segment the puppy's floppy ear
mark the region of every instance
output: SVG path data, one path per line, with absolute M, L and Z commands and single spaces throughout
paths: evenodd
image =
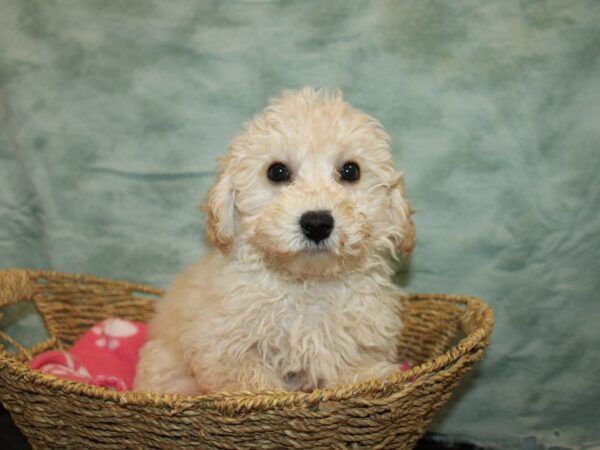
M 210 190 L 203 208 L 207 215 L 207 219 L 205 231 L 207 238 L 210 243 L 224 252 L 229 251 L 233 243 L 234 232 L 235 228 L 235 194 L 231 185 L 231 178 L 224 165 L 223 165 L 215 184 Z
M 412 251 L 416 244 L 416 232 L 414 224 L 411 217 L 414 212 L 406 196 L 404 179 L 401 174 L 397 174 L 395 179 L 390 188 L 390 201 L 392 221 L 395 227 L 398 231 L 397 238 L 397 244 L 404 256 L 408 256 Z

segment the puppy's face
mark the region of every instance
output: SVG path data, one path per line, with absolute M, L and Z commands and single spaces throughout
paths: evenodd
M 389 137 L 377 121 L 353 108 L 341 98 L 341 94 L 329 95 L 306 88 L 298 92 L 286 92 L 246 125 L 242 133 L 235 137 L 222 163 L 218 181 L 210 192 L 205 208 L 208 215 L 207 234 L 210 241 L 223 251 L 251 246 L 275 269 L 286 271 L 302 277 L 329 276 L 364 268 L 387 252 L 395 255 L 398 248 L 408 254 L 414 245 L 414 228 L 410 218 L 410 206 L 405 198 L 402 176 L 394 170 L 389 147 Z

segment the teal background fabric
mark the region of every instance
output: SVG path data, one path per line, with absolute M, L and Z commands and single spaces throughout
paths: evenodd
M 380 119 L 393 137 L 396 163 L 405 172 L 409 196 L 415 208 L 418 243 L 407 270 L 399 278 L 407 290 L 474 294 L 492 304 L 497 320 L 492 345 L 483 363 L 445 409 L 433 429 L 443 435 L 508 448 L 598 448 L 600 444 L 600 176 L 600 3 L 596 1 L 316 1 L 0 0 L 0 267 L 32 267 L 90 274 L 164 286 L 179 270 L 204 254 L 203 217 L 197 207 L 213 181 L 216 156 L 221 155 L 235 130 L 283 89 L 306 85 L 340 87 L 354 104 Z M 19 312 L 2 324 L 23 340 L 34 340 L 43 334 L 37 318 Z

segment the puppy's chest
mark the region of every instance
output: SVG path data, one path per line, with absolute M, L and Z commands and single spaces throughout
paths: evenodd
M 265 302 L 260 308 L 257 315 L 247 323 L 248 331 L 261 330 L 260 334 L 255 334 L 259 347 L 267 358 L 298 360 L 303 358 L 308 354 L 325 354 L 338 350 L 340 341 L 352 341 L 357 345 L 361 344 L 359 337 L 365 335 L 362 327 L 368 327 L 365 319 L 375 313 L 382 306 L 372 297 L 359 295 L 343 287 L 334 290 L 317 288 L 280 293 L 276 301 Z
M 273 330 L 278 336 L 285 336 L 291 345 L 294 345 L 296 340 L 311 334 L 318 333 L 319 330 L 330 327 L 330 322 L 334 317 L 344 313 L 343 308 L 339 305 L 323 299 L 312 299 L 309 303 L 304 299 L 300 299 L 287 297 L 283 299 L 275 305 L 272 305 L 274 315 L 277 319 L 272 322 Z

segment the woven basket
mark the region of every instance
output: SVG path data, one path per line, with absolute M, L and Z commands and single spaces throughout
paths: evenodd
M 27 349 L 2 332 L 0 336 L 18 350 L 12 354 L 0 345 L 0 400 L 35 449 L 61 448 L 209 448 L 232 449 L 250 448 L 277 449 L 307 448 L 311 449 L 382 448 L 411 449 L 423 434 L 435 413 L 447 400 L 462 378 L 482 356 L 492 331 L 493 315 L 488 306 L 476 298 L 434 294 L 418 294 L 402 299 L 404 328 L 400 346 L 400 357 L 416 364 L 414 368 L 391 377 L 307 393 L 272 392 L 268 391 L 255 392 L 219 393 L 192 398 L 179 396 L 121 392 L 65 380 L 29 369 L 27 364 L 33 355 L 51 349 L 65 349 L 95 323 L 109 317 L 126 317 L 133 320 L 146 321 L 152 310 L 152 297 L 160 297 L 160 289 L 85 276 L 27 270 L 0 270 L 0 307 L 32 299 L 46 325 L 50 338 Z

